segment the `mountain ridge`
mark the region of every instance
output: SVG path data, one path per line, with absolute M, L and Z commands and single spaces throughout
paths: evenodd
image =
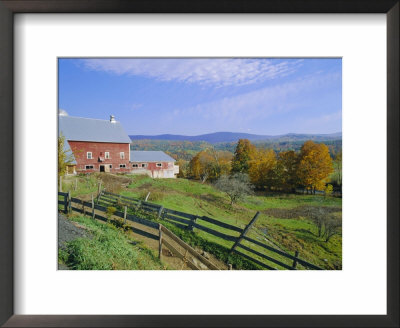
M 150 135 L 128 135 L 133 140 L 157 140 L 180 141 L 202 141 L 212 143 L 232 142 L 236 142 L 240 139 L 248 139 L 251 141 L 278 141 L 309 140 L 337 140 L 342 138 L 342 132 L 338 132 L 329 134 L 309 134 L 289 133 L 281 135 L 263 135 L 235 132 L 216 132 L 214 133 L 205 134 L 194 136 L 176 135 L 172 134 Z

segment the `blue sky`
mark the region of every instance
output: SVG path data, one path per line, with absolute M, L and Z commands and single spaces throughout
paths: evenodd
M 122 123 L 128 134 L 140 134 L 151 135 L 168 133 L 172 134 L 195 135 L 223 131 L 273 135 L 289 133 L 333 133 L 342 131 L 342 66 L 341 59 L 300 59 L 237 58 L 133 59 L 108 59 L 59 59 L 59 109 L 65 111 L 72 116 L 107 119 L 111 113 Z

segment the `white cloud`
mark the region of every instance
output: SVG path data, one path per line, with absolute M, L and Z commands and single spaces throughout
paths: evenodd
M 267 59 L 167 59 L 89 59 L 81 60 L 87 69 L 98 71 L 102 71 L 118 75 L 129 75 L 142 76 L 155 79 L 161 81 L 174 81 L 190 83 L 196 83 L 202 85 L 226 86 L 251 84 L 270 79 L 286 76 L 296 71 L 303 60 L 287 60 L 279 61 Z
M 325 125 L 331 124 L 335 122 L 341 122 L 342 118 L 342 110 L 340 110 L 336 111 L 336 112 L 319 116 L 320 117 L 310 118 L 301 120 L 301 125 L 308 129 L 312 128 L 316 129 L 322 126 L 327 126 Z
M 198 117 L 222 125 L 233 126 L 245 125 L 249 122 L 253 122 L 263 120 L 278 113 L 285 113 L 293 111 L 304 106 L 304 94 L 316 90 L 340 79 L 340 75 L 336 74 L 318 74 L 293 81 L 289 83 L 263 88 L 231 97 L 227 97 L 216 101 L 200 104 L 196 106 L 184 109 L 180 108 L 174 110 L 182 115 L 186 115 L 189 117 Z M 335 115 L 327 115 L 318 119 L 327 121 L 340 118 L 336 112 Z
M 68 116 L 68 113 L 63 109 L 59 109 L 58 111 L 58 115 L 63 116 Z

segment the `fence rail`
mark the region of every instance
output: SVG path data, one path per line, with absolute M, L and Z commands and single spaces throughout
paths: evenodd
M 232 248 L 230 249 L 231 253 L 236 253 L 253 262 L 265 268 L 275 270 L 276 268 L 272 267 L 270 263 L 280 266 L 282 268 L 290 270 L 296 270 L 297 263 L 301 265 L 306 269 L 323 270 L 319 267 L 299 258 L 297 252 L 293 255 L 255 240 L 246 235 L 258 218 L 258 213 L 244 229 L 206 216 L 200 216 L 165 208 L 161 205 L 152 203 L 129 197 L 111 193 L 104 190 L 99 193 L 97 198 L 97 202 L 103 202 L 104 199 L 108 201 L 108 204 L 115 205 L 127 206 L 133 210 L 141 209 L 147 212 L 153 213 L 158 213 L 158 218 L 174 225 L 181 229 L 192 231 L 195 228 L 209 234 L 227 241 L 233 242 Z M 268 254 L 264 254 L 257 250 L 249 246 L 243 245 L 244 240 L 245 241 L 269 252 Z M 293 262 L 290 265 L 272 257 L 273 254 L 282 256 Z M 218 231 L 202 224 L 201 220 L 215 226 L 225 229 L 226 232 Z M 246 254 L 236 249 L 240 248 L 248 253 Z M 261 262 L 261 260 L 268 261 L 268 263 Z
M 161 260 L 163 246 L 167 248 L 176 256 L 184 261 L 191 269 L 198 270 L 206 268 L 212 270 L 219 270 L 217 266 L 216 266 L 204 257 L 161 224 L 156 222 L 137 217 L 135 215 L 127 214 L 125 209 L 125 212 L 118 211 L 108 212 L 108 207 L 97 204 L 95 204 L 93 197 L 91 202 L 86 201 L 73 197 L 71 197 L 69 193 L 58 192 L 58 196 L 63 198 L 62 200 L 58 199 L 58 204 L 63 205 L 63 213 L 70 213 L 73 211 L 85 214 L 91 214 L 92 219 L 98 219 L 105 221 L 110 220 L 112 215 L 124 219 L 124 224 L 128 221 L 140 224 L 152 229 L 157 233 L 152 233 L 130 225 L 125 226 L 130 229 L 135 233 L 153 240 L 159 241 L 159 257 Z M 97 211 L 105 214 L 109 217 L 105 217 L 94 211 Z M 177 249 L 181 247 L 184 251 L 184 255 Z M 166 240 L 165 236 L 169 238 L 170 242 Z M 178 247 L 174 246 L 174 242 Z

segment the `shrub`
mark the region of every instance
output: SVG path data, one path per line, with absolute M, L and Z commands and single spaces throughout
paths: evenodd
M 325 191 L 325 196 L 331 196 L 333 192 L 333 186 L 331 184 L 327 184 L 324 191 Z
M 230 199 L 230 203 L 231 205 L 241 199 L 253 192 L 253 187 L 250 183 L 248 175 L 243 173 L 236 173 L 231 176 L 222 175 L 215 184 L 215 187 L 219 190 L 227 194 Z

